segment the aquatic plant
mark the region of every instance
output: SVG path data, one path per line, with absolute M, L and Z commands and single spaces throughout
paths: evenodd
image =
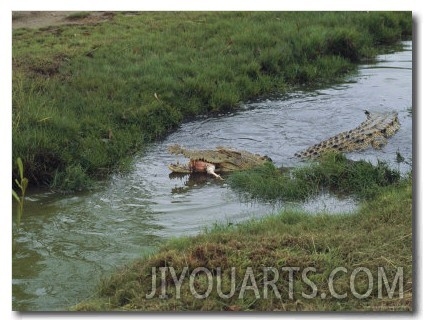
M 24 210 L 24 205 L 25 193 L 28 186 L 28 180 L 24 175 L 24 167 L 22 161 L 20 157 L 18 157 L 16 161 L 18 168 L 19 178 L 21 179 L 15 179 L 15 182 L 20 191 L 20 195 L 14 190 L 12 188 L 12 194 L 14 198 L 17 202 L 17 208 L 16 227 L 19 228 Z
M 320 191 L 325 190 L 342 195 L 350 195 L 362 199 L 368 199 L 374 197 L 379 191 L 381 187 L 397 183 L 400 179 L 400 171 L 390 169 L 385 162 L 380 161 L 375 165 L 363 160 L 353 161 L 346 158 L 343 154 L 334 152 L 325 154 L 317 161 L 291 169 L 286 170 L 277 168 L 271 163 L 254 170 L 233 173 L 228 176 L 228 183 L 232 189 L 247 197 L 266 200 L 295 201 L 302 200 L 315 195 Z

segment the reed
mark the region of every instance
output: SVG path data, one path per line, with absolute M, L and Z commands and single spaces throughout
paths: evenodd
M 19 176 L 20 179 L 15 179 L 16 186 L 18 187 L 20 191 L 20 195 L 14 190 L 12 188 L 12 193 L 13 197 L 17 202 L 17 207 L 16 226 L 18 230 L 19 228 L 24 210 L 24 205 L 25 195 L 28 185 L 28 180 L 24 175 L 24 167 L 21 158 L 18 157 L 16 163 L 18 168 Z
M 17 244 L 15 238 L 16 232 L 18 232 L 20 228 L 22 217 L 24 212 L 24 208 L 25 196 L 28 185 L 28 179 L 24 175 L 24 169 L 23 162 L 19 156 L 16 161 L 17 168 L 19 175 L 19 179 L 15 179 L 15 183 L 17 188 L 19 189 L 19 193 L 13 189 L 12 190 L 12 197 L 16 200 L 17 204 L 16 215 L 16 219 L 13 230 L 12 235 L 12 252 L 16 252 L 17 248 Z

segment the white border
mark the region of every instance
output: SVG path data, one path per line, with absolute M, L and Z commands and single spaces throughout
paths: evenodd
M 12 10 L 47 10 L 51 11 L 60 10 L 70 11 L 101 10 L 166 10 L 235 10 L 280 11 L 284 10 L 289 11 L 299 10 L 316 11 L 336 10 L 355 11 L 360 11 L 369 10 L 373 11 L 382 10 L 396 10 L 409 11 L 416 8 L 418 1 L 390 0 L 387 6 L 385 1 L 362 0 L 358 1 L 332 0 L 278 1 L 280 0 L 255 0 L 241 1 L 233 0 L 229 1 L 223 0 L 212 1 L 190 0 L 183 0 L 179 1 L 175 0 L 146 1 L 124 0 L 119 1 L 115 0 L 108 0 L 98 3 L 91 1 L 78 0 L 66 2 L 62 1 L 51 1 L 41 0 L 37 1 L 27 0 L 17 0 L 11 2 L 9 6 Z
M 425 132 L 428 127 L 426 123 L 429 105 L 425 103 L 427 95 L 427 85 L 424 85 L 423 76 L 427 70 L 426 60 L 428 56 L 427 43 L 423 42 L 422 34 L 428 34 L 424 19 L 423 1 L 406 1 L 392 0 L 388 2 L 369 0 L 350 1 L 346 0 L 328 0 L 292 1 L 270 0 L 226 1 L 176 0 L 146 1 L 124 0 L 118 1 L 107 0 L 98 4 L 94 1 L 78 0 L 68 2 L 60 1 L 47 1 L 21 0 L 9 1 L 5 0 L 0 2 L 0 34 L 2 46 L 0 59 L 2 74 L 0 78 L 0 94 L 2 105 L 0 121 L 1 135 L 1 146 L 7 150 L 1 154 L 0 171 L 0 203 L 3 205 L 1 239 L 2 256 L 5 257 L 6 263 L 2 263 L 1 281 L 2 287 L 0 291 L 1 315 L 0 319 L 38 318 L 43 319 L 63 319 L 76 316 L 82 319 L 93 319 L 91 315 L 79 313 L 73 314 L 25 314 L 11 312 L 11 208 L 12 202 L 10 194 L 11 140 L 11 11 L 57 11 L 62 11 L 131 10 L 154 11 L 186 10 L 199 11 L 217 10 L 264 11 L 382 11 L 390 10 L 397 11 L 412 11 L 416 28 L 416 45 L 412 46 L 418 50 L 415 56 L 418 60 L 414 66 L 418 67 L 417 74 L 414 92 L 418 95 L 415 100 L 418 110 L 418 118 L 414 119 L 419 130 L 414 138 L 419 142 L 415 168 L 418 184 L 414 194 L 417 201 L 415 210 L 418 216 L 417 235 L 416 241 L 419 251 L 414 256 L 418 279 L 412 279 L 417 282 L 418 290 L 412 294 L 416 300 L 417 312 L 413 315 L 424 320 L 428 312 L 425 303 L 425 289 L 428 284 L 424 271 L 428 267 L 427 258 L 422 255 L 427 241 L 427 234 L 426 229 L 429 213 L 423 189 L 423 183 L 427 177 L 426 149 Z M 288 313 L 284 318 L 308 318 L 324 316 L 323 314 L 297 315 Z M 107 315 L 103 313 L 102 318 L 110 318 L 123 317 L 123 314 Z M 154 313 L 146 315 L 135 315 L 131 318 L 154 316 Z M 351 314 L 351 318 L 361 319 L 362 314 Z M 230 313 L 215 316 L 231 316 Z M 329 319 L 336 314 L 328 314 Z M 252 313 L 251 317 L 259 316 Z M 386 316 L 395 316 L 393 313 Z M 162 318 L 166 317 L 165 313 Z

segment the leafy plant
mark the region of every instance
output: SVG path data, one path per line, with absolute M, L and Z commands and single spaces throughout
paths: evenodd
M 28 180 L 24 175 L 24 170 L 23 163 L 20 157 L 18 157 L 16 162 L 18 167 L 19 175 L 20 180 L 16 179 L 15 180 L 16 185 L 18 186 L 21 192 L 20 196 L 16 191 L 12 189 L 12 194 L 18 204 L 17 207 L 17 213 L 16 224 L 17 228 L 19 228 L 24 208 L 24 202 L 25 194 L 28 184 Z

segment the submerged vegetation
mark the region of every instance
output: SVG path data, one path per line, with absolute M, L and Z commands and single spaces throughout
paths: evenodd
M 390 168 L 383 161 L 375 165 L 363 160 L 357 161 L 348 160 L 342 153 L 329 153 L 324 155 L 317 161 L 304 166 L 288 169 L 277 168 L 270 163 L 253 170 L 239 172 L 235 172 L 228 176 L 228 182 L 231 188 L 248 197 L 264 200 L 297 201 L 304 200 L 324 190 L 343 195 L 352 195 L 362 199 L 368 199 L 373 197 L 385 186 L 400 182 L 400 172 Z
M 87 188 L 95 177 L 104 177 L 115 169 L 126 167 L 130 157 L 147 144 L 174 129 L 184 120 L 203 113 L 224 112 L 237 108 L 241 102 L 260 96 L 288 91 L 299 86 L 325 85 L 336 81 L 355 68 L 357 62 L 374 57 L 385 46 L 395 44 L 412 33 L 412 12 L 189 12 L 105 13 L 106 23 L 92 23 L 86 11 L 69 17 L 73 21 L 82 19 L 90 21 L 85 24 L 49 27 L 36 30 L 20 29 L 13 30 L 13 159 L 21 156 L 30 185 L 46 185 L 60 189 L 71 190 Z M 13 178 L 19 177 L 16 165 L 13 169 Z
M 355 214 L 339 215 L 320 214 L 314 215 L 293 211 L 284 211 L 279 214 L 237 225 L 231 224 L 217 225 L 211 230 L 197 236 L 172 239 L 156 253 L 143 258 L 130 265 L 123 267 L 101 281 L 96 296 L 75 306 L 73 310 L 88 311 L 126 310 L 155 311 L 189 310 L 266 311 L 409 311 L 413 310 L 412 245 L 412 179 L 404 178 L 394 186 L 383 187 L 372 200 L 365 202 Z

